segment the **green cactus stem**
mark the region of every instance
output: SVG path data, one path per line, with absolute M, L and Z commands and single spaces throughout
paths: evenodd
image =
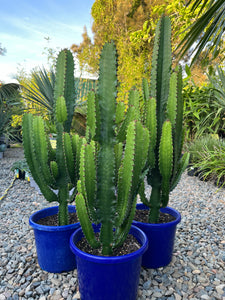
M 147 181 L 152 187 L 150 198 L 147 200 L 142 190 L 141 194 L 144 203 L 150 207 L 149 220 L 150 223 L 158 223 L 159 219 L 159 211 L 161 207 L 167 207 L 169 200 L 169 194 L 175 187 L 179 180 L 182 173 L 188 165 L 189 155 L 187 152 L 182 159 L 183 135 L 183 131 L 182 127 L 183 119 L 182 79 L 182 72 L 181 67 L 177 67 L 175 71 L 172 71 L 171 38 L 171 27 L 169 17 L 163 16 L 159 21 L 156 29 L 152 60 L 152 67 L 150 85 L 148 89 L 147 79 L 143 79 L 143 93 L 145 101 L 144 122 L 150 133 L 150 144 L 148 158 L 148 162 L 146 167 L 148 171 L 147 176 Z
M 68 225 L 68 203 L 73 200 L 77 191 L 77 184 L 79 172 L 80 150 L 82 142 L 78 135 L 71 136 L 69 133 L 75 104 L 74 81 L 74 64 L 72 55 L 69 50 L 62 50 L 58 55 L 56 67 L 56 82 L 54 94 L 55 105 L 54 109 L 57 134 L 56 149 L 52 149 L 50 141 L 45 129 L 44 121 L 40 116 L 36 117 L 31 114 L 25 114 L 23 118 L 23 139 L 24 151 L 26 159 L 33 177 L 47 201 L 51 202 L 56 201 L 59 203 L 59 208 L 58 219 L 59 225 Z M 69 197 L 69 193 L 73 187 L 75 192 Z M 52 190 L 58 190 L 57 194 Z
M 123 154 L 123 145 L 115 134 L 119 134 L 116 125 L 123 121 L 123 114 L 120 105 L 116 103 L 117 87 L 117 55 L 115 45 L 111 42 L 104 45 L 100 58 L 99 71 L 99 84 L 96 96 L 92 91 L 88 98 L 88 111 L 87 115 L 88 135 L 86 142 L 82 144 L 80 163 L 80 179 L 78 183 L 78 194 L 76 198 L 76 204 L 78 215 L 84 234 L 90 245 L 94 248 L 102 247 L 102 255 L 111 255 L 114 249 L 123 243 L 129 231 L 135 211 L 136 198 L 142 179 L 142 171 L 147 160 L 149 135 L 148 130 L 144 128 L 140 121 L 131 120 L 131 122 L 127 122 L 120 136 L 125 135 L 125 141 L 124 145 L 125 149 Z M 101 224 L 100 235 L 99 242 L 96 238 L 91 223 Z
M 140 120 L 149 131 L 149 146 L 147 163 L 143 171 L 147 178 L 147 183 L 152 186 L 150 198 L 146 198 L 144 191 L 144 182 L 141 184 L 139 192 L 143 203 L 149 207 L 149 223 L 159 223 L 160 207 L 167 207 L 169 200 L 169 194 L 175 187 L 188 164 L 190 154 L 186 153 L 182 156 L 183 138 L 183 110 L 182 87 L 182 70 L 179 65 L 172 71 L 171 32 L 171 26 L 169 17 L 163 16 L 159 21 L 156 28 L 152 59 L 150 87 L 146 78 L 143 79 L 142 88 L 142 99 L 145 101 L 141 108 L 139 104 L 140 100 L 140 96 L 137 91 L 131 91 L 129 95 L 128 104 L 128 109 L 123 119 L 119 118 L 117 139 L 121 142 L 124 142 L 129 122 L 136 119 Z

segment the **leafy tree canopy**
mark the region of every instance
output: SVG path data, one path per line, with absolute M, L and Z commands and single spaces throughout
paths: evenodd
M 97 73 L 99 55 L 103 45 L 106 41 L 114 40 L 116 44 L 118 52 L 118 73 L 120 85 L 119 93 L 119 97 L 124 95 L 133 85 L 140 85 L 143 76 L 149 77 L 150 71 L 150 60 L 153 43 L 154 33 L 158 19 L 163 13 L 169 15 L 171 19 L 173 31 L 172 35 L 173 39 L 172 43 L 174 52 L 177 46 L 185 34 L 185 30 L 190 26 L 197 17 L 202 8 L 201 4 L 196 10 L 192 10 L 190 6 L 186 7 L 186 0 L 153 0 L 149 1 L 143 0 L 96 0 L 92 7 L 91 13 L 93 20 L 92 30 L 93 34 L 93 42 L 88 35 L 86 27 L 84 29 L 83 36 L 83 40 L 80 45 L 73 44 L 70 48 L 76 53 L 82 68 L 87 70 L 93 73 Z

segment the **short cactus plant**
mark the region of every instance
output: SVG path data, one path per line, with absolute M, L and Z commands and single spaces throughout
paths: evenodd
M 147 167 L 148 171 L 147 176 L 147 182 L 151 185 L 152 189 L 151 194 L 149 199 L 146 198 L 144 191 L 144 183 L 142 184 L 141 193 L 141 198 L 144 204 L 150 207 L 149 220 L 150 223 L 157 223 L 159 219 L 160 208 L 168 205 L 170 191 L 172 191 L 180 180 L 181 175 L 187 166 L 189 161 L 189 153 L 182 154 L 183 140 L 184 136 L 183 131 L 183 111 L 182 88 L 182 72 L 181 67 L 177 66 L 173 72 L 172 69 L 171 38 L 171 26 L 169 17 L 165 16 L 159 20 L 156 30 L 152 59 L 152 68 L 151 72 L 150 89 L 146 79 L 143 80 L 143 93 L 145 102 L 144 106 L 143 121 L 145 125 L 149 130 L 150 136 L 150 143 Z
M 122 244 L 126 238 L 130 228 L 135 211 L 136 203 L 136 196 L 142 181 L 141 175 L 147 159 L 149 135 L 148 130 L 142 126 L 141 122 L 134 120 L 128 124 L 126 133 L 125 144 L 121 143 L 117 138 L 115 117 L 116 113 L 117 77 L 117 57 L 115 45 L 111 42 L 104 45 L 100 58 L 98 90 L 96 96 L 93 91 L 89 94 L 87 102 L 87 127 L 86 142 L 82 144 L 80 162 L 80 179 L 78 182 L 78 193 L 76 197 L 76 207 L 81 226 L 85 236 L 92 248 L 102 248 L 102 255 L 111 255 L 114 249 Z M 96 237 L 91 223 L 100 224 L 100 234 L 99 241 Z
M 23 118 L 23 141 L 25 157 L 29 166 L 31 174 L 36 182 L 47 201 L 52 202 L 57 201 L 59 205 L 58 221 L 60 225 L 68 225 L 68 203 L 75 198 L 79 169 L 79 158 L 82 141 L 78 135 L 71 136 L 69 134 L 75 106 L 74 63 L 72 53 L 66 49 L 60 52 L 57 59 L 56 70 L 56 81 L 54 94 L 55 100 L 54 114 L 57 133 L 56 150 L 52 147 L 48 136 L 45 131 L 45 127 L 44 120 L 39 116 L 34 116 L 31 114 L 25 114 Z M 74 188 L 73 194 L 69 196 L 69 191 Z M 53 190 L 59 190 L 56 192 Z

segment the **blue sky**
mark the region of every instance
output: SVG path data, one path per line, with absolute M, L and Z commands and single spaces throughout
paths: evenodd
M 50 47 L 54 49 L 70 48 L 73 43 L 79 44 L 82 40 L 83 27 L 86 26 L 89 34 L 91 37 L 91 24 L 92 26 L 91 10 L 94 0 L 10 0 L 0 0 L 0 40 L 1 46 L 7 49 L 6 56 L 0 56 L 0 81 L 9 82 L 14 82 L 13 78 L 19 69 L 23 68 L 28 71 L 37 66 L 47 65 L 47 55 L 43 55 L 44 47 Z M 50 42 L 48 43 L 45 38 L 50 37 Z

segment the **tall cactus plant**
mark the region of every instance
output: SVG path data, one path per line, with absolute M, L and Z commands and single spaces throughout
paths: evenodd
M 79 219 L 84 233 L 90 245 L 94 248 L 102 248 L 102 255 L 111 255 L 113 250 L 123 243 L 129 231 L 135 211 L 136 201 L 136 197 L 141 181 L 141 175 L 147 159 L 148 147 L 149 134 L 147 129 L 143 127 L 140 121 L 134 121 L 130 122 L 127 129 L 124 153 L 123 150 L 123 144 L 117 138 L 115 130 L 116 99 L 117 89 L 117 58 L 115 44 L 112 42 L 104 45 L 100 58 L 99 73 L 99 81 L 98 90 L 96 96 L 93 91 L 89 94 L 87 102 L 87 128 L 86 143 L 83 143 L 81 150 L 80 165 L 80 179 L 78 182 L 78 193 L 76 197 L 76 206 Z M 91 223 L 101 224 L 100 235 L 99 241 L 96 238 Z
M 25 114 L 23 118 L 23 137 L 24 153 L 32 175 L 47 201 L 51 202 L 56 201 L 59 203 L 59 212 L 58 217 L 59 225 L 68 225 L 68 204 L 75 196 L 79 170 L 79 157 L 82 141 L 78 135 L 70 136 L 69 132 L 75 106 L 74 63 L 72 55 L 70 51 L 65 49 L 60 52 L 57 59 L 56 70 L 56 81 L 54 94 L 55 100 L 54 114 L 57 131 L 57 138 L 56 149 L 52 148 L 49 138 L 45 131 L 45 127 L 44 120 L 39 116 L 34 117 L 32 114 Z M 74 193 L 70 197 L 69 192 L 74 187 Z M 58 190 L 57 194 L 52 190 Z
M 187 166 L 189 159 L 189 154 L 185 153 L 182 157 L 183 137 L 183 111 L 182 88 L 182 72 L 181 67 L 176 67 L 173 72 L 172 68 L 171 39 L 171 26 L 169 17 L 164 16 L 159 21 L 156 29 L 152 59 L 152 65 L 150 87 L 149 87 L 146 79 L 143 80 L 143 92 L 145 104 L 144 107 L 143 121 L 150 133 L 150 143 L 147 166 L 148 170 L 147 177 L 147 182 L 151 185 L 152 189 L 151 194 L 149 199 L 146 198 L 144 191 L 144 184 L 142 184 L 141 192 L 141 196 L 143 203 L 150 207 L 149 220 L 150 223 L 158 223 L 159 217 L 160 207 L 166 207 L 168 204 L 170 191 L 172 191 L 180 180 L 181 175 Z

